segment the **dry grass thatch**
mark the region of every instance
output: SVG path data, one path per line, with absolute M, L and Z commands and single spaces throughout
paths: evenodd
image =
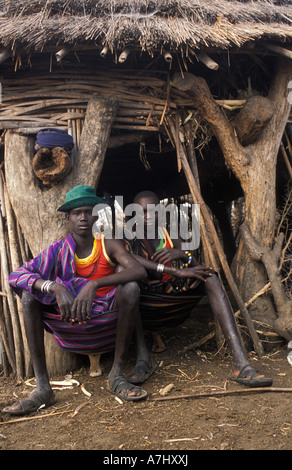
M 0 0 L 0 41 L 2 46 L 13 48 L 24 46 L 38 50 L 53 46 L 67 44 L 75 47 L 82 44 L 107 45 L 112 49 L 131 44 L 148 51 L 168 46 L 172 50 L 189 47 L 198 48 L 203 46 L 225 48 L 242 45 L 252 40 L 263 39 L 292 40 L 292 9 L 290 0 L 178 0 L 133 0 L 128 2 L 113 0 Z

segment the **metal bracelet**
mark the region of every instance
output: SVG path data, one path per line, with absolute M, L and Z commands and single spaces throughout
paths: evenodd
M 53 285 L 53 281 L 50 281 L 48 280 L 44 282 L 41 287 L 41 292 L 46 293 L 50 293 L 50 287 L 52 283 Z
M 158 264 L 157 267 L 157 272 L 162 273 L 164 272 L 165 266 L 162 264 Z

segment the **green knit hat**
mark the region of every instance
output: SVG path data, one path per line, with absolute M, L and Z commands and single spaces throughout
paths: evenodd
M 71 209 L 83 206 L 94 206 L 98 204 L 106 204 L 104 200 L 96 195 L 96 191 L 93 187 L 84 185 L 80 185 L 75 187 L 71 190 L 66 193 L 65 202 L 64 204 L 60 206 L 57 210 L 63 212 L 69 212 Z

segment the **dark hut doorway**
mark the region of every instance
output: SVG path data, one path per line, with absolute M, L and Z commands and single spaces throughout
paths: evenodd
M 99 181 L 97 191 L 101 196 L 108 195 L 113 197 L 118 195 L 123 197 L 126 204 L 131 203 L 135 194 L 142 190 L 151 190 L 157 193 L 160 199 L 171 198 L 176 198 L 189 193 L 188 185 L 183 172 L 178 171 L 177 159 L 175 150 L 171 144 L 165 141 L 164 137 L 157 132 L 148 134 L 137 143 L 128 144 L 113 148 L 108 148 Z
M 134 197 L 139 191 L 150 190 L 156 193 L 160 200 L 172 200 L 177 203 L 185 202 L 184 196 L 189 195 L 190 191 L 184 172 L 178 170 L 178 165 L 176 151 L 165 135 L 158 132 L 149 133 L 138 142 L 117 147 L 111 146 L 114 139 L 110 139 L 98 185 L 97 193 L 104 198 L 109 205 L 113 206 L 116 196 L 123 196 L 123 207 L 133 202 Z M 228 259 L 231 263 L 236 249 L 236 244 L 231 219 L 231 202 L 243 196 L 242 189 L 238 180 L 226 166 L 224 157 L 218 146 L 216 139 L 212 139 L 202 153 L 198 152 L 197 161 L 200 180 L 201 192 L 204 200 L 215 217 L 214 221 L 221 234 L 225 252 Z

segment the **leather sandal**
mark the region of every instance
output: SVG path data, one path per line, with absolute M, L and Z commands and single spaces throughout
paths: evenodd
M 120 376 L 113 381 L 111 387 L 108 383 L 108 391 L 123 400 L 130 401 L 139 401 L 147 397 L 147 392 L 139 387 L 138 387 L 127 381 L 124 377 Z M 129 396 L 129 393 L 136 390 L 140 390 L 140 395 L 137 395 Z
M 243 367 L 237 377 L 233 376 L 229 379 L 231 380 L 244 385 L 255 388 L 256 387 L 268 387 L 272 385 L 274 381 L 270 378 L 265 377 L 261 377 L 248 363 L 247 365 Z
M 151 363 L 150 367 L 147 362 L 143 360 L 139 360 L 132 372 L 127 375 L 126 379 L 133 384 L 141 384 L 145 382 L 156 370 L 158 367 L 158 365 L 151 362 Z
M 7 407 L 2 410 L 4 412 L 12 415 L 21 416 L 29 414 L 37 411 L 41 408 L 46 408 L 56 403 L 55 397 L 53 391 L 48 400 L 44 400 L 40 393 L 41 392 L 35 392 L 27 398 L 21 401 L 14 403 L 11 407 Z M 14 409 L 17 405 L 21 407 L 18 409 Z

